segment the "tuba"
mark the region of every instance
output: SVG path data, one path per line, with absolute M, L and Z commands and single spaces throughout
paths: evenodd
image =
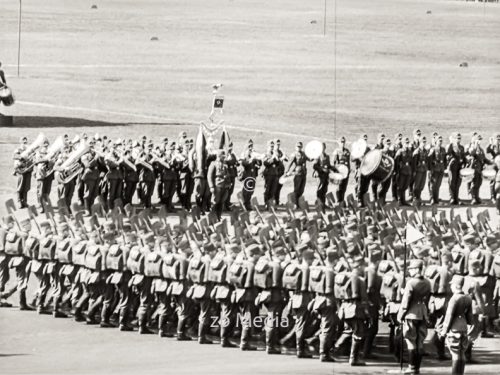
M 52 163 L 52 167 L 47 170 L 47 176 L 51 175 L 54 171 L 54 165 L 56 160 L 55 160 L 65 146 L 63 138 L 60 135 L 49 148 L 48 148 L 46 156 L 47 161 Z
M 20 174 L 24 174 L 33 168 L 35 159 L 35 151 L 42 146 L 47 139 L 43 133 L 40 133 L 36 139 L 20 154 L 20 159 L 26 160 L 26 165 L 18 171 Z
M 73 151 L 68 157 L 60 166 L 58 169 L 58 181 L 63 184 L 66 184 L 83 171 L 83 167 L 80 162 L 81 157 L 85 154 L 89 152 L 90 146 L 85 142 L 80 142 L 78 148 Z

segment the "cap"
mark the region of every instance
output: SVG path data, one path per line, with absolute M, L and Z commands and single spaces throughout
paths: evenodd
M 246 248 L 246 253 L 247 251 L 248 256 L 252 256 L 259 255 L 261 254 L 261 250 L 259 245 L 257 244 L 252 244 Z
M 273 249 L 273 251 L 274 255 L 278 256 L 282 256 L 286 255 L 286 251 L 284 247 L 283 246 L 279 246 L 279 247 Z
M 203 244 L 203 248 L 206 253 L 212 252 L 217 250 L 214 244 L 210 242 L 206 242 Z
M 241 250 L 240 246 L 238 244 L 234 243 L 230 244 L 226 244 L 225 246 L 226 252 L 231 253 L 239 253 Z
M 463 237 L 463 239 L 464 243 L 470 245 L 474 245 L 475 243 L 476 238 L 475 236 L 471 234 L 468 234 Z
M 313 250 L 309 249 L 307 249 L 303 251 L 302 254 L 303 259 L 314 259 L 315 254 Z
M 299 141 L 299 142 L 296 143 L 296 147 L 303 147 L 303 143 Z
M 153 233 L 149 233 L 145 235 L 143 239 L 145 243 L 150 243 L 155 242 L 155 235 Z

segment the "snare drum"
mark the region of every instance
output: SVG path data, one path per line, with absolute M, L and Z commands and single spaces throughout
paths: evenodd
M 345 178 L 342 173 L 331 172 L 329 176 L 330 181 L 332 184 L 339 185 Z
M 343 164 L 340 164 L 336 166 L 336 167 L 338 171 L 343 177 L 344 179 L 348 177 L 349 173 L 349 167 Z
M 484 179 L 490 181 L 495 179 L 496 175 L 497 172 L 493 169 L 485 169 L 482 171 L 482 175 Z
M 464 181 L 471 181 L 474 175 L 474 169 L 470 168 L 462 168 L 459 173 L 461 177 Z
M 11 89 L 6 86 L 0 88 L 0 102 L 1 102 L 6 106 L 11 106 L 13 103 L 14 105 L 14 97 L 13 97 Z
M 360 167 L 360 171 L 362 175 L 366 176 L 370 176 L 370 178 L 376 182 L 383 182 L 392 175 L 394 168 L 394 160 L 390 157 L 386 155 L 379 149 L 375 149 L 368 152 L 363 159 Z

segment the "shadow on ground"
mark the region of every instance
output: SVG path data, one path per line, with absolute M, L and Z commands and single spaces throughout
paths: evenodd
M 48 128 L 71 127 L 94 127 L 117 126 L 151 125 L 182 126 L 189 125 L 189 124 L 177 122 L 149 122 L 145 123 L 141 122 L 111 122 L 85 119 L 81 118 L 61 117 L 39 116 L 14 116 L 13 128 Z

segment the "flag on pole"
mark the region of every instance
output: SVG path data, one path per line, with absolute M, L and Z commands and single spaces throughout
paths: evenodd
M 424 234 L 412 225 L 408 223 L 406 226 L 406 243 L 409 244 L 416 242 L 424 238 Z

